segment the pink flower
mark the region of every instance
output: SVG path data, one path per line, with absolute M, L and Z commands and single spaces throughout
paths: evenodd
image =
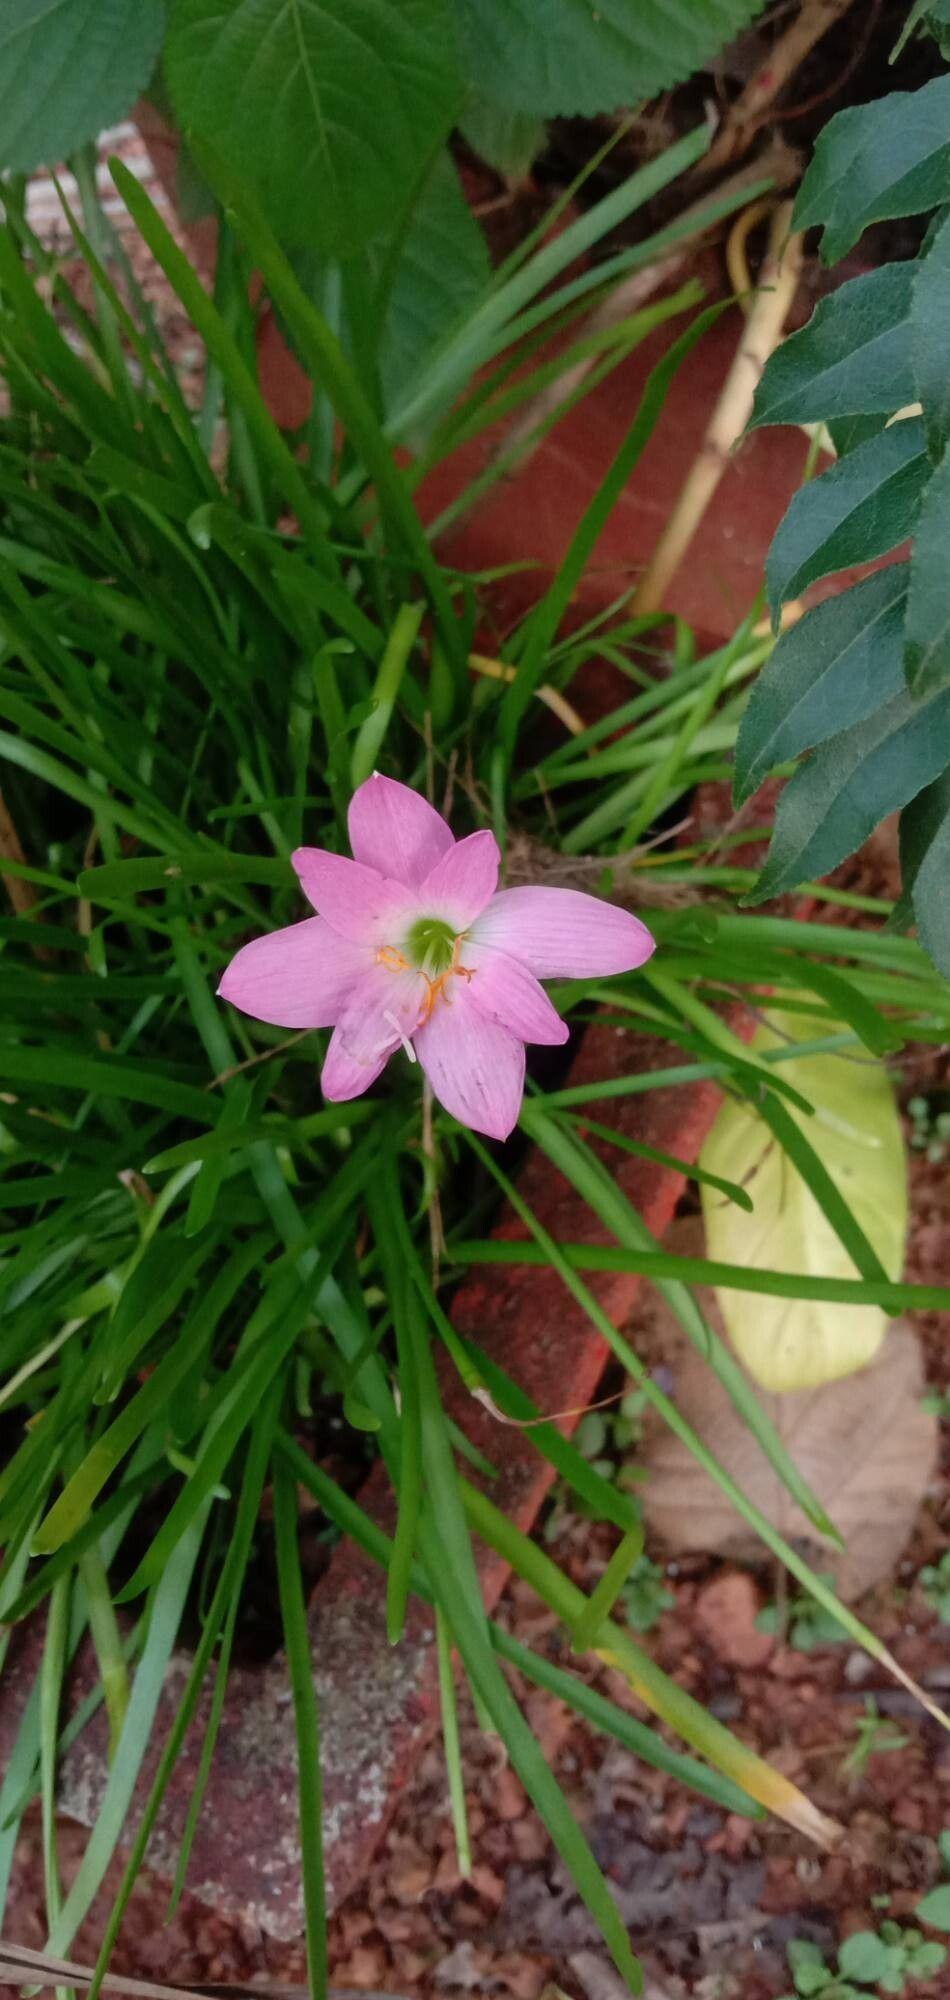
M 423 798 L 398 782 L 376 774 L 359 787 L 350 803 L 348 821 L 353 860 L 321 849 L 301 848 L 291 857 L 302 886 L 317 915 L 244 945 L 231 962 L 218 989 L 221 996 L 252 1017 L 291 1029 L 334 1026 L 321 1079 L 325 1097 L 340 1102 L 364 1093 L 400 1046 L 421 1064 L 439 1101 L 461 1122 L 493 1138 L 506 1138 L 517 1123 L 524 1087 L 525 1043 L 561 1044 L 569 1031 L 538 982 L 544 978 L 619 975 L 643 964 L 655 945 L 643 923 L 623 909 L 574 890 L 524 886 L 496 892 L 500 855 L 493 834 L 482 830 L 456 842 L 446 822 Z

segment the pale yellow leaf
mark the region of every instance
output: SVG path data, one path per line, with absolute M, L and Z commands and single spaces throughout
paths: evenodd
M 901 1275 L 907 1226 L 906 1159 L 895 1096 L 884 1064 L 856 1046 L 845 1053 L 807 1054 L 782 1062 L 781 1074 L 815 1109 L 812 1117 L 788 1107 L 838 1187 L 892 1280 Z M 701 1189 L 708 1255 L 712 1260 L 833 1279 L 860 1275 L 814 1196 L 751 1102 L 726 1100 L 699 1155 L 701 1168 L 742 1184 L 755 1205 L 751 1216 L 708 1185 Z M 730 1339 L 749 1372 L 762 1387 L 774 1392 L 814 1387 L 863 1367 L 877 1352 L 888 1320 L 877 1306 L 828 1304 L 718 1289 L 717 1298 Z M 751 1044 L 753 1053 L 834 1033 L 836 1024 L 802 1014 L 772 1010 Z

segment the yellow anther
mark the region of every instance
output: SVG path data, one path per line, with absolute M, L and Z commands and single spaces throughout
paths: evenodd
M 451 1004 L 446 987 L 452 977 L 462 977 L 469 983 L 474 975 L 473 970 L 465 967 L 460 963 L 460 954 L 466 938 L 463 933 L 454 939 L 451 964 L 434 979 L 421 969 L 419 974 L 425 982 L 426 991 L 418 1026 L 423 1025 L 430 1018 L 438 998 L 442 997 L 447 1004 Z M 395 946 L 385 945 L 376 950 L 376 962 L 392 972 L 416 970 Z
M 470 983 L 474 975 L 474 971 L 461 965 L 458 961 L 464 938 L 458 937 L 454 943 L 452 964 L 443 973 L 433 980 L 424 975 L 427 989 L 420 1025 L 429 1019 L 440 994 L 448 1006 L 452 1003 L 446 989 L 448 981 L 454 977 L 461 977 Z
M 391 971 L 402 971 L 410 969 L 408 961 L 395 947 L 385 945 L 376 951 L 376 962 Z

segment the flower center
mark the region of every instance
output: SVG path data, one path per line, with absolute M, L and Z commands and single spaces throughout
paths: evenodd
M 440 980 L 453 966 L 459 942 L 448 923 L 441 919 L 424 917 L 417 920 L 409 931 L 406 943 L 410 961 L 430 980 Z
M 456 977 L 470 982 L 474 973 L 459 962 L 465 934 L 456 935 L 449 924 L 439 918 L 420 918 L 412 926 L 401 948 L 386 944 L 376 950 L 376 962 L 392 972 L 418 972 L 424 982 L 426 990 L 416 1028 L 424 1025 L 429 1019 L 439 997 L 450 1003 L 449 982 Z M 407 1037 L 401 1034 L 404 1045 L 408 1046 Z M 391 1013 L 383 1017 L 393 1022 Z

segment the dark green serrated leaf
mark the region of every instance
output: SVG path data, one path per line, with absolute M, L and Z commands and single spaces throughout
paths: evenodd
M 454 120 L 460 93 L 448 0 L 173 0 L 165 52 L 165 72 L 176 115 L 186 129 L 214 145 L 231 165 L 252 176 L 284 241 L 313 247 L 334 258 L 351 257 L 405 209 L 424 165 Z
M 880 413 L 889 416 L 915 399 L 910 349 L 910 316 L 915 265 L 894 263 L 851 280 L 818 304 L 807 326 L 789 337 L 769 359 L 757 390 L 750 427 L 781 423 L 797 424 Z
M 906 626 L 905 664 L 908 684 L 917 694 L 929 693 L 950 683 L 950 469 L 949 455 L 932 475 L 921 505 L 912 557 Z
M 453 161 L 445 151 L 437 159 L 413 212 L 393 283 L 380 346 L 379 364 L 386 410 L 393 408 L 401 394 L 419 377 L 436 346 L 487 291 L 491 271 L 484 236 L 464 196 Z
M 847 458 L 798 490 L 775 534 L 766 563 L 767 596 L 776 627 L 783 602 L 799 596 L 809 585 L 834 572 L 887 553 L 911 534 L 930 469 L 922 421 L 909 419 L 892 425 L 856 448 Z
M 461 132 L 469 146 L 484 160 L 507 179 L 520 180 L 526 176 L 545 143 L 546 133 L 545 121 L 534 113 L 500 105 L 475 91 L 469 98 L 459 122 Z
M 834 263 L 848 252 L 871 222 L 926 212 L 950 198 L 950 77 L 939 77 L 915 92 L 898 92 L 865 105 L 838 112 L 821 133 L 795 205 L 793 227 L 801 230 L 823 222 L 821 253 L 825 263 Z
M 587 0 L 454 0 L 467 69 L 476 88 L 501 105 L 542 115 L 606 112 L 652 96 L 697 71 L 762 10 L 763 0 L 636 0 L 599 0 L 596 8 Z
M 920 942 L 940 971 L 950 978 L 950 772 L 948 768 L 904 809 L 900 823 L 900 854 L 904 891 L 911 894 Z
M 913 290 L 911 313 L 911 351 L 916 393 L 921 403 L 929 448 L 935 460 L 941 457 L 950 434 L 950 369 L 947 364 L 947 328 L 950 323 L 950 218 L 949 214 L 940 225 L 918 263 Z
M 780 796 L 768 861 L 750 901 L 758 902 L 825 875 L 858 848 L 887 814 L 904 806 L 939 775 L 946 761 L 950 710 L 950 691 L 944 691 L 923 702 L 915 702 L 905 688 L 872 716 L 822 745 L 796 774 Z
M 873 715 L 903 688 L 903 626 L 909 565 L 901 564 L 884 569 L 848 591 L 817 606 L 780 638 L 755 685 L 740 726 L 736 746 L 735 797 L 738 804 L 754 791 L 770 769 Z
M 0 170 L 30 171 L 42 163 L 55 164 L 125 114 L 148 83 L 161 47 L 165 13 L 163 0 L 0 0 Z

